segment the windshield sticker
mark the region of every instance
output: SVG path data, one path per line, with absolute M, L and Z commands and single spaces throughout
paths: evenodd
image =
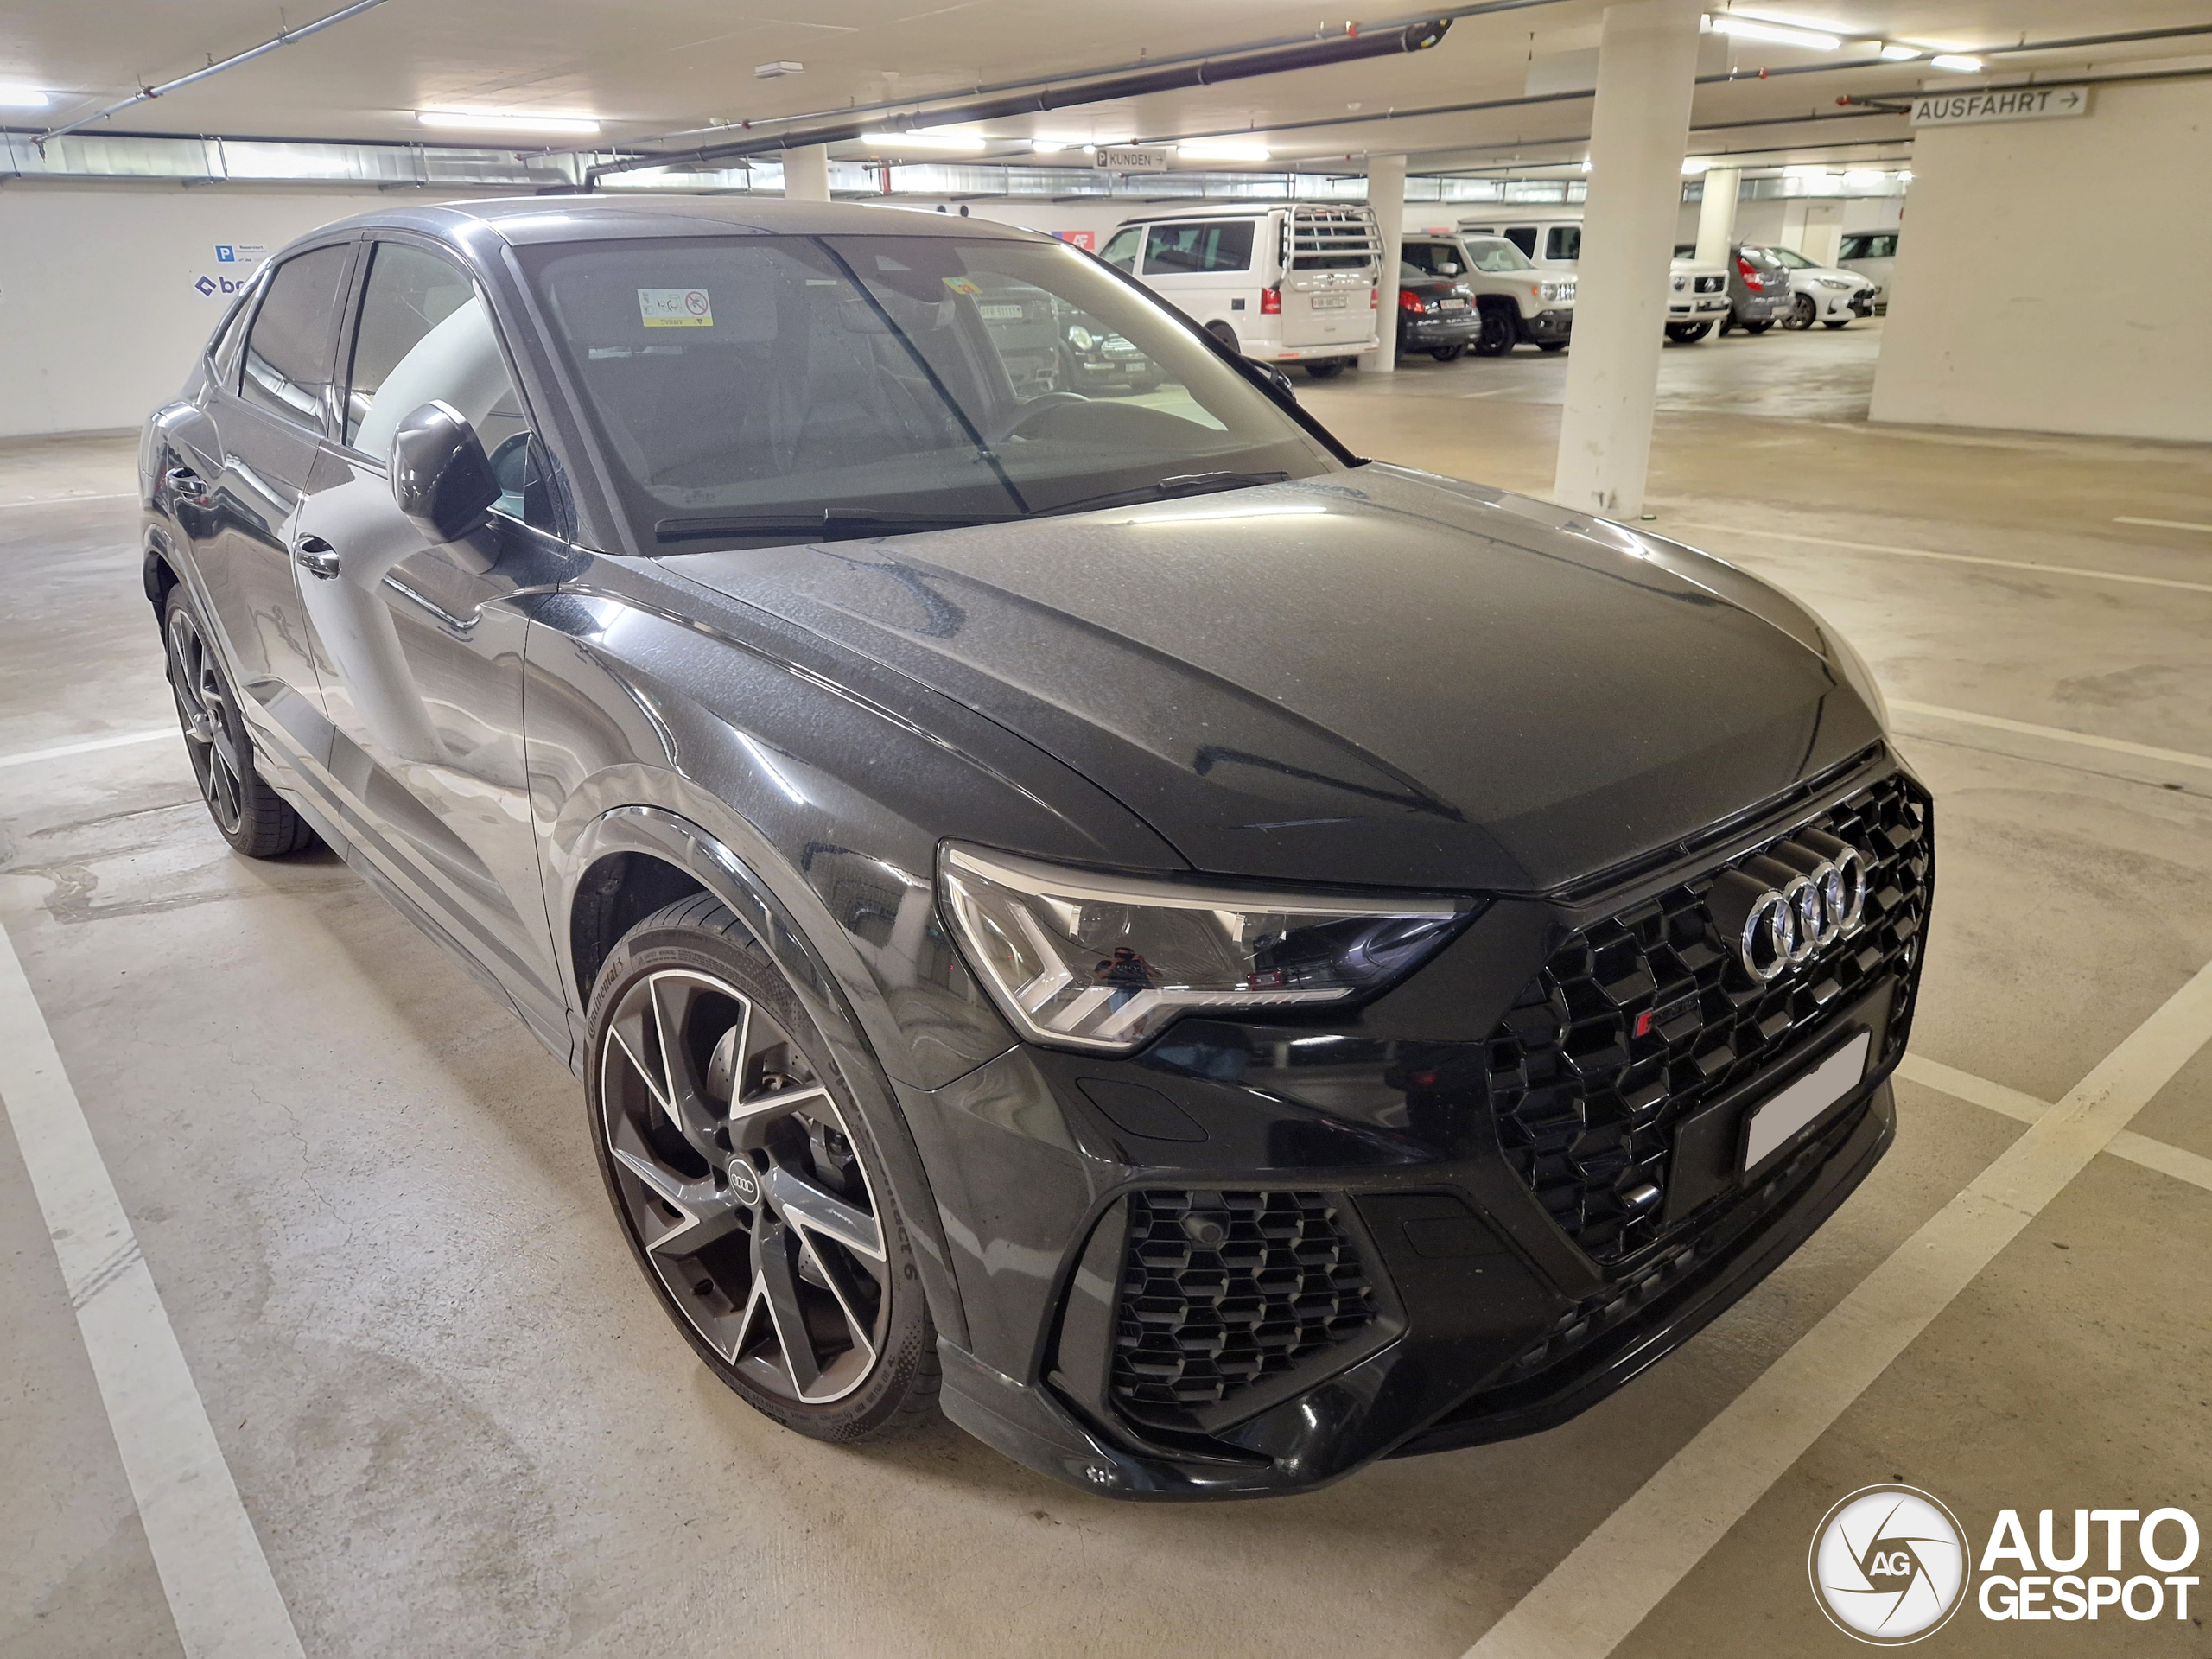
M 974 296 L 981 292 L 979 286 L 969 277 L 963 276 L 948 276 L 942 279 L 945 287 L 956 294 Z
M 709 292 L 701 289 L 640 289 L 637 290 L 642 325 L 647 327 L 712 327 L 714 324 Z

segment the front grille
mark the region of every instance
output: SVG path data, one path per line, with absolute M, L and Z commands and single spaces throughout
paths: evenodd
M 1901 774 L 1891 774 L 1789 833 L 1818 829 L 1859 849 L 1872 865 L 1862 927 L 1765 985 L 1752 978 L 1714 918 L 1712 899 L 1719 868 L 1587 927 L 1554 951 L 1489 1039 L 1487 1094 L 1506 1158 L 1559 1226 L 1598 1262 L 1623 1262 L 1660 1239 L 1669 1222 L 1650 1189 L 1664 1193 L 1674 1128 L 1700 1103 L 1746 1080 L 1814 1033 L 1831 1014 L 1889 976 L 1896 984 L 1882 1065 L 1904 1047 L 1932 876 L 1928 798 Z M 1732 861 L 1738 866 L 1789 838 L 1784 834 Z M 1644 1035 L 1636 1034 L 1640 1014 L 1657 1015 Z
M 1713 294 L 1720 292 L 1726 288 L 1726 279 L 1725 275 L 1698 276 L 1695 279 L 1695 291 L 1700 294 Z
M 1371 1287 L 1357 1249 L 1327 1195 L 1309 1192 L 1147 1192 L 1132 1195 L 1110 1383 L 1114 1401 L 1135 1414 L 1158 1421 L 1219 1403 L 1265 1376 L 1289 1370 L 1298 1361 L 1359 1334 L 1376 1318 Z

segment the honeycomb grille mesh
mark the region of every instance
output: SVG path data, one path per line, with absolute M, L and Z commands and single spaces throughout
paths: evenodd
M 1148 1192 L 1132 1195 L 1110 1387 L 1116 1403 L 1141 1416 L 1163 1421 L 1224 1402 L 1242 1388 L 1359 1333 L 1376 1319 L 1373 1292 L 1356 1246 L 1339 1224 L 1330 1196 L 1311 1192 Z
M 1842 801 L 1790 835 L 1815 828 L 1858 848 L 1872 864 L 1862 927 L 1766 985 L 1755 980 L 1725 942 L 1711 900 L 1719 868 L 1590 926 L 1557 949 L 1488 1039 L 1487 1093 L 1503 1150 L 1517 1173 L 1566 1233 L 1601 1264 L 1630 1258 L 1662 1235 L 1662 1205 L 1634 1204 L 1630 1195 L 1665 1185 L 1673 1127 L 1701 1103 L 1742 1082 L 1820 1028 L 1828 1015 L 1886 976 L 1896 980 L 1884 1064 L 1904 1047 L 1933 874 L 1928 800 L 1903 774 L 1893 774 Z M 1733 861 L 1739 865 L 1789 837 L 1785 834 Z M 1657 1016 L 1642 1036 L 1637 1027 L 1646 1012 Z

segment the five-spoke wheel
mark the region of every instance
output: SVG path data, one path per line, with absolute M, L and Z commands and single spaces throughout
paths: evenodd
M 163 632 L 168 673 L 189 758 L 200 791 L 217 827 L 233 849 L 251 857 L 270 857 L 297 850 L 314 841 L 311 829 L 259 776 L 254 766 L 252 745 L 233 693 L 215 652 L 181 586 L 171 588 L 163 607 Z

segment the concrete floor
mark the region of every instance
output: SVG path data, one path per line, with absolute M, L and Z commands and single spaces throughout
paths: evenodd
M 655 1308 L 604 1211 L 575 1084 L 456 966 L 326 854 L 260 865 L 231 857 L 207 822 L 171 737 L 0 770 L 0 916 L 52 1029 L 307 1652 L 321 1655 L 752 1652 L 969 1656 L 1463 1652 L 2024 1132 L 2015 1118 L 1907 1080 L 1897 1146 L 1859 1194 L 1772 1279 L 1664 1364 L 1580 1420 L 1522 1442 L 1382 1465 L 1319 1494 L 1254 1505 L 1135 1509 L 1046 1484 L 944 1425 L 885 1450 L 836 1450 L 782 1433 L 715 1385 Z M 1802 594 L 1857 639 L 1896 701 L 1903 746 L 1939 798 L 1942 874 L 1915 1058 L 2057 1101 L 2212 958 L 2212 533 L 2117 524 L 2122 516 L 2212 524 L 2212 454 L 2202 448 L 1869 427 L 1863 418 L 1877 328 L 1669 350 L 1652 482 L 1656 529 L 1736 559 Z M 2065 1185 L 1662 1597 L 1616 1650 L 1629 1656 L 1849 1652 L 1808 1593 L 1805 1552 L 1816 1521 L 1849 1490 L 1898 1478 L 1937 1492 L 1980 1538 L 1999 1507 L 2179 1506 L 2212 1522 L 2203 1263 L 2212 1248 L 2212 1052 L 2199 1052 L 2133 1120 L 2178 1174 L 2106 1154 Z M 0 1138 L 0 1656 L 158 1655 L 180 1649 L 64 1287 L 12 1138 Z M 0 758 L 171 721 L 151 618 L 137 592 L 128 441 L 101 438 L 0 448 Z M 1312 408 L 1363 452 L 1541 493 L 1549 485 L 1563 360 L 1529 353 L 1300 388 Z M 1967 1608 L 1929 1649 L 1986 1655 L 2204 1652 L 2202 1624 L 1990 1624 Z

